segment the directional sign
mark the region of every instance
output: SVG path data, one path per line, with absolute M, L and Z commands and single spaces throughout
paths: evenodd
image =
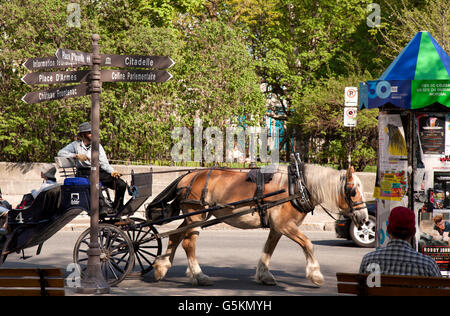
M 80 71 L 53 72 L 38 72 L 26 74 L 22 79 L 23 82 L 30 85 L 37 84 L 52 84 L 69 83 L 86 82 L 89 74 L 91 70 L 82 70 Z
M 59 48 L 56 52 L 55 54 L 56 56 L 59 60 L 67 62 L 81 66 L 86 65 L 92 65 L 92 53 L 88 53 L 79 51 L 72 50 Z
M 45 57 L 31 58 L 27 59 L 23 64 L 23 66 L 27 68 L 29 70 L 39 70 L 43 69 L 60 68 L 75 67 L 79 67 L 79 65 L 75 65 L 69 62 L 66 62 L 58 59 L 57 57 L 53 56 L 48 56 L 50 57 Z
M 101 81 L 104 82 L 165 82 L 171 79 L 173 77 L 169 72 L 161 70 L 153 70 L 155 71 L 147 70 L 101 70 Z
M 165 69 L 169 68 L 175 64 L 175 63 L 170 57 L 166 56 L 154 56 L 132 55 L 121 55 L 105 54 L 101 54 L 101 66 L 120 67 L 143 68 L 161 69 Z
M 58 88 L 27 93 L 22 99 L 25 102 L 29 104 L 62 99 L 73 97 L 85 96 L 89 94 L 88 89 L 88 84 L 79 84 L 81 85 L 67 86 Z

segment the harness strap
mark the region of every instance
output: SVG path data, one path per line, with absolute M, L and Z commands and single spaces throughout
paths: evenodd
M 257 186 L 255 194 L 255 199 L 256 209 L 258 210 L 260 217 L 261 226 L 264 228 L 269 228 L 269 223 L 267 215 L 267 206 L 264 205 L 264 199 L 263 195 L 264 191 L 264 176 L 261 171 L 262 170 L 258 170 L 257 175 Z
M 321 204 L 319 204 L 326 213 L 327 214 L 334 220 L 336 221 L 337 219 L 332 215 L 330 211 Z
M 208 205 L 208 204 L 205 200 L 205 198 L 208 192 L 208 184 L 211 174 L 213 170 L 214 169 L 210 169 L 207 175 L 206 181 L 203 189 L 202 190 L 200 201 L 202 206 Z
M 348 182 L 347 179 L 346 175 L 342 175 L 341 177 L 341 181 L 345 181 L 344 190 L 344 196 L 346 201 L 350 208 L 351 213 L 352 212 L 356 210 L 360 210 L 366 208 L 364 207 L 353 207 L 355 206 L 362 205 L 366 203 L 363 201 L 359 202 L 355 202 L 350 198 L 353 196 L 356 189 L 354 186 L 354 182 Z M 349 184 L 353 186 L 349 189 Z
M 193 177 L 190 182 L 188 187 L 186 187 L 186 190 L 184 198 L 186 200 L 191 192 L 192 190 L 192 186 L 194 182 L 200 173 L 201 172 L 197 172 Z
M 297 158 L 292 153 L 291 157 L 292 161 L 288 167 L 288 184 L 289 194 L 293 195 L 298 192 L 299 194 L 299 198 L 293 199 L 290 202 L 293 207 L 299 211 L 304 213 L 308 213 L 314 211 L 314 207 L 311 202 L 310 198 L 311 194 L 307 188 L 304 173 L 304 163 L 301 162 L 299 157 Z

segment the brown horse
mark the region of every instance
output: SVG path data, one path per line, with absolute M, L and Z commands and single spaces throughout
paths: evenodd
M 189 173 L 180 180 L 177 185 L 176 203 L 184 214 L 190 213 L 206 207 L 192 202 L 194 200 L 200 200 L 202 196 L 209 206 L 222 205 L 254 197 L 257 184 L 246 181 L 248 170 L 216 169 L 211 172 L 207 170 Z M 310 193 L 310 200 L 313 206 L 325 204 L 332 210 L 339 210 L 344 214 L 349 215 L 359 226 L 367 221 L 368 215 L 361 182 L 351 166 L 345 173 L 331 168 L 306 164 L 304 173 L 306 185 Z M 319 286 L 323 284 L 324 279 L 318 262 L 314 256 L 312 242 L 300 231 L 299 226 L 307 214 L 299 211 L 288 202 L 267 210 L 267 214 L 270 231 L 261 256 L 256 269 L 256 281 L 263 284 L 272 285 L 276 284 L 274 276 L 269 272 L 269 261 L 278 242 L 283 234 L 302 247 L 306 258 L 306 276 L 315 284 Z M 191 278 L 192 284 L 208 285 L 212 283 L 209 277 L 203 273 L 196 259 L 196 244 L 200 228 L 196 227 L 170 236 L 166 252 L 157 258 L 154 264 L 154 273 L 156 281 L 162 279 L 172 265 L 176 249 L 181 242 L 187 256 L 188 262 L 187 276 Z M 264 190 L 265 194 L 285 189 L 284 193 L 265 199 L 265 201 L 275 201 L 288 196 L 288 176 L 287 167 L 279 166 L 269 183 L 265 184 Z M 258 211 L 244 215 L 226 219 L 224 222 L 232 226 L 243 229 L 261 228 L 261 219 Z M 240 207 L 235 209 L 225 208 L 213 212 L 194 215 L 186 218 L 180 227 L 207 219 L 212 215 L 218 218 L 238 212 L 244 208 Z M 207 193 L 202 195 L 202 191 L 207 186 Z M 354 208 L 355 204 L 360 207 Z

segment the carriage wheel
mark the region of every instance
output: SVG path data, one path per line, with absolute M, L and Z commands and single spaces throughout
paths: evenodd
M 122 281 L 133 268 L 135 258 L 134 253 L 133 244 L 127 234 L 117 227 L 109 224 L 99 224 L 99 241 L 101 254 L 100 255 L 101 269 L 103 276 L 110 286 L 116 285 Z M 75 263 L 79 264 L 81 269 L 82 277 L 86 269 L 88 260 L 87 252 L 89 248 L 90 236 L 90 229 L 88 229 L 82 233 L 75 244 L 73 258 Z
M 135 256 L 135 270 L 140 272 L 142 276 L 147 273 L 153 269 L 153 265 L 156 259 L 162 252 L 162 244 L 161 239 L 154 237 L 159 233 L 154 226 L 150 225 L 143 227 L 139 228 L 131 226 L 124 228 L 128 236 L 131 240 L 133 244 Z M 139 218 L 130 218 L 137 224 L 141 224 L 147 222 L 143 219 Z

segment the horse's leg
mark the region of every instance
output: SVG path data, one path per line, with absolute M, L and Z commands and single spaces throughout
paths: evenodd
M 285 226 L 280 229 L 281 233 L 297 243 L 302 247 L 307 261 L 306 270 L 306 277 L 310 279 L 313 283 L 319 286 L 323 285 L 324 279 L 322 274 L 320 271 L 320 266 L 318 262 L 314 256 L 313 245 L 311 241 L 302 233 L 294 222 L 288 222 Z
M 161 280 L 166 274 L 171 267 L 177 247 L 178 247 L 184 236 L 184 231 L 176 234 L 170 235 L 168 244 L 166 252 L 162 255 L 157 257 L 153 265 L 154 271 L 154 276 L 157 281 Z M 179 227 L 186 225 L 184 221 Z
M 196 242 L 198 238 L 199 234 L 199 228 L 194 228 L 187 231 L 184 238 L 182 245 L 186 253 L 188 262 L 188 267 L 186 273 L 189 278 L 190 278 L 193 285 L 202 285 L 200 286 L 212 285 L 213 283 L 207 275 L 203 273 L 197 261 L 196 256 Z
M 282 234 L 278 232 L 273 229 L 270 229 L 270 232 L 265 244 L 262 255 L 257 265 L 255 279 L 258 282 L 267 285 L 276 285 L 275 277 L 270 273 L 269 268 L 269 262 L 276 246 L 280 238 L 281 238 Z

